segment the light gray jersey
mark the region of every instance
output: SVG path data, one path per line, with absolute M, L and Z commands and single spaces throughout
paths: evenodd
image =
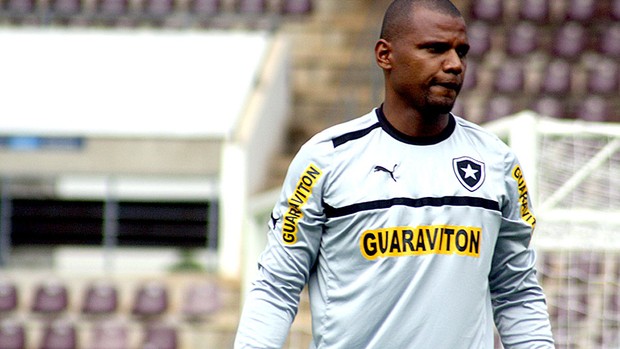
M 291 164 L 278 202 L 273 210 L 267 246 L 259 261 L 259 277 L 248 296 L 236 338 L 235 348 L 281 348 L 297 311 L 300 291 L 308 283 L 312 316 L 313 348 L 493 349 L 493 325 L 496 324 L 506 348 L 554 348 L 543 292 L 536 279 L 534 253 L 529 245 L 535 222 L 530 206 L 527 189 L 519 164 L 510 149 L 495 136 L 458 117 L 451 116 L 449 127 L 438 137 L 411 138 L 392 128 L 379 108 L 367 115 L 321 132 L 304 145 Z

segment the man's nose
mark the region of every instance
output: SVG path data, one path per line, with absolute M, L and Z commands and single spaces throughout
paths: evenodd
M 463 72 L 464 68 L 464 64 L 463 60 L 456 51 L 454 48 L 446 52 L 446 56 L 443 63 L 443 70 L 457 75 Z

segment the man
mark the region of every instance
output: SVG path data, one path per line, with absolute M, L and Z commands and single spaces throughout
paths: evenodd
M 474 125 L 449 113 L 461 88 L 466 67 L 465 58 L 469 47 L 464 19 L 449 0 L 396 0 L 389 6 L 375 51 L 376 60 L 385 75 L 385 104 L 362 117 L 321 132 L 304 145 L 290 165 L 280 200 L 273 209 L 267 247 L 259 259 L 259 276 L 249 293 L 237 334 L 235 348 L 282 348 L 297 310 L 300 292 L 308 283 L 312 318 L 312 348 L 439 349 L 493 349 L 494 323 L 506 348 L 554 348 L 544 296 L 536 279 L 534 253 L 529 244 L 535 223 L 521 169 L 513 153 L 499 139 Z

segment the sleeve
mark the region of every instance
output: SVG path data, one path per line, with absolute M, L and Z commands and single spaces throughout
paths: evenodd
M 535 251 L 529 246 L 536 222 L 529 199 L 527 186 L 517 159 L 510 153 L 505 162 L 504 176 L 506 195 L 502 204 L 502 221 L 498 238 L 496 245 L 489 279 L 495 322 L 503 344 L 506 349 L 529 349 L 554 348 L 553 340 L 544 293 L 537 279 L 535 267 Z
M 258 266 L 259 272 L 246 299 L 237 331 L 234 348 L 282 348 L 297 311 L 301 292 L 308 280 L 318 253 L 325 218 L 322 206 L 322 196 L 326 173 L 326 157 L 321 155 L 326 145 L 315 144 L 304 146 L 292 161 L 285 179 L 279 201 L 274 208 L 269 225 L 267 245 L 259 258 Z

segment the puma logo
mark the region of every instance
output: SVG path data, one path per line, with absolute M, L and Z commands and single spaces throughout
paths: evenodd
M 395 170 L 398 164 L 393 165 L 393 169 L 391 171 L 388 169 L 382 166 L 377 165 L 377 166 L 374 167 L 374 172 L 379 172 L 377 171 L 389 173 L 390 177 L 395 181 L 393 182 L 397 182 L 397 181 L 394 175 Z
M 279 221 L 281 217 L 275 217 L 273 211 L 270 215 L 271 225 L 272 223 L 272 229 L 276 229 L 277 222 Z

